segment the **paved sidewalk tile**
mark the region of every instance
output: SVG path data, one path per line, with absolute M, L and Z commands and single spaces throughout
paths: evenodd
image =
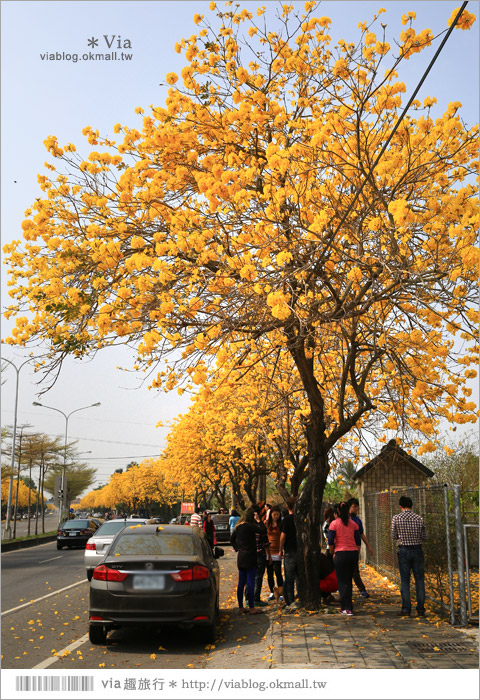
M 362 573 L 371 595 L 367 600 L 354 593 L 355 613 L 352 617 L 340 616 L 338 607 L 332 607 L 314 614 L 299 610 L 289 614 L 270 608 L 269 615 L 272 619 L 272 639 L 276 647 L 272 652 L 272 668 L 298 667 L 297 659 L 302 652 L 306 663 L 311 667 L 335 668 L 394 669 L 447 669 L 478 668 L 478 633 L 475 640 L 475 632 L 468 637 L 443 619 L 432 613 L 426 618 L 397 618 L 400 599 L 398 588 L 369 568 L 365 568 Z M 443 651 L 441 645 L 450 642 L 461 645 L 458 651 Z M 419 652 L 414 643 L 430 644 L 429 650 Z
M 367 600 L 354 591 L 355 614 L 351 617 L 342 616 L 338 605 L 325 608 L 313 613 L 301 610 L 286 614 L 272 602 L 262 609 L 262 614 L 251 616 L 239 614 L 234 587 L 237 575 L 234 556 L 229 553 L 221 563 L 232 588 L 222 607 L 222 621 L 216 646 L 197 666 L 212 669 L 362 669 L 478 669 L 478 629 L 459 630 L 427 609 L 427 618 L 398 618 L 397 613 L 400 608 L 400 595 L 397 587 L 369 567 L 362 568 L 362 576 L 371 595 Z M 264 600 L 268 595 L 265 582 L 263 594 Z M 453 642 L 456 646 L 441 646 Z

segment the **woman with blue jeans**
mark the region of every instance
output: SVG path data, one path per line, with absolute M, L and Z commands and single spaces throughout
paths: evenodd
M 352 589 L 353 579 L 358 563 L 358 557 L 361 540 L 359 525 L 351 519 L 349 512 L 349 504 L 344 502 L 335 506 L 338 517 L 330 524 L 328 535 L 328 544 L 333 553 L 339 593 L 341 604 L 341 614 L 348 615 L 353 615 Z
M 256 534 L 266 534 L 266 529 L 259 515 L 253 508 L 249 508 L 245 512 L 243 516 L 235 527 L 231 539 L 231 543 L 237 554 L 237 565 L 239 572 L 237 591 L 237 596 L 240 612 L 247 612 L 243 604 L 243 598 L 245 586 L 247 586 L 248 610 L 248 614 L 254 614 L 262 612 L 262 610 L 254 607 L 254 591 L 257 566 L 257 557 Z

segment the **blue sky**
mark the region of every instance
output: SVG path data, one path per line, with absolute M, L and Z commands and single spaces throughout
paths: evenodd
M 141 122 L 134 112 L 136 106 L 163 105 L 167 88 L 160 86 L 169 71 L 180 72 L 185 60 L 173 50 L 176 41 L 199 30 L 193 23 L 193 15 L 198 12 L 216 21 L 215 14 L 208 11 L 208 2 L 133 1 L 115 2 L 28 2 L 2 1 L 2 243 L 20 237 L 20 225 L 26 209 L 38 194 L 37 176 L 48 156 L 42 142 L 49 134 L 57 135 L 60 144 L 72 141 L 84 156 L 91 149 L 80 132 L 87 124 L 100 130 L 101 135 L 113 135 L 113 125 L 118 122 L 132 126 Z M 117 366 L 129 366 L 132 354 L 124 348 L 104 350 L 92 361 L 79 363 L 67 362 L 54 388 L 41 398 L 28 367 L 21 370 L 18 423 L 29 423 L 33 429 L 63 436 L 64 419 L 56 412 L 32 407 L 33 399 L 67 412 L 100 400 L 103 406 L 78 413 L 69 422 L 69 438 L 80 438 L 79 450 L 92 452 L 84 458 L 99 471 L 98 481 L 103 483 L 114 469 L 125 466 L 131 459 L 160 453 L 167 430 L 154 428 L 157 421 L 171 419 L 189 405 L 186 397 L 148 392 L 135 375 L 118 372 Z M 478 21 L 470 32 L 454 31 L 417 97 L 421 100 L 428 95 L 437 97 L 437 113 L 443 111 L 451 100 L 463 102 L 462 116 L 469 126 L 478 122 L 479 48 Z M 370 19 L 381 6 L 387 9 L 381 20 L 387 23 L 390 36 L 399 34 L 401 14 L 414 10 L 417 14 L 416 29 L 430 28 L 435 35 L 447 26 L 448 17 L 461 2 L 381 2 L 320 2 L 318 13 L 332 18 L 331 38 L 353 40 L 359 36 L 358 22 Z M 99 45 L 94 51 L 110 51 L 128 41 L 132 47 L 124 50 L 133 56 L 131 61 L 103 62 L 41 59 L 46 54 L 80 54 L 91 51 L 87 40 L 98 37 Z M 406 62 L 400 76 L 407 86 L 406 101 L 438 47 L 438 43 Z M 2 424 L 13 423 L 14 373 L 10 369 L 3 391 Z M 6 347 L 4 357 L 20 363 L 27 354 Z M 269 14 L 274 15 L 277 2 L 243 2 L 250 9 L 267 4 Z M 479 2 L 469 2 L 467 10 L 479 17 Z M 3 273 L 2 305 L 8 304 Z M 9 325 L 3 322 L 2 337 L 8 333 Z M 304 2 L 292 2 L 302 12 Z M 114 44 L 109 50 L 104 35 Z

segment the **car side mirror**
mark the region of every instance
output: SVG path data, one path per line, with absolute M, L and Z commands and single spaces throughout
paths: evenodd
M 224 556 L 225 553 L 223 548 L 216 546 L 214 548 L 213 554 L 215 559 L 217 559 L 223 556 Z

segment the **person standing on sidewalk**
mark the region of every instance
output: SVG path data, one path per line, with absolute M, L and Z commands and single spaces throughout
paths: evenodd
M 286 605 L 286 610 L 292 610 L 295 602 L 295 579 L 297 568 L 297 548 L 296 529 L 294 517 L 295 496 L 290 496 L 286 501 L 288 512 L 287 516 L 283 519 L 281 526 L 280 545 L 280 552 L 283 556 L 284 560 L 284 598 Z
M 278 588 L 283 588 L 282 563 L 282 559 L 280 551 L 281 525 L 281 511 L 279 505 L 274 505 L 270 510 L 268 515 L 266 524 L 268 537 L 270 545 L 271 562 L 267 564 L 267 577 L 270 593 L 268 600 L 273 601 L 275 598 L 274 592 L 275 584 L 275 577 Z
M 403 495 L 399 500 L 401 513 L 393 516 L 391 524 L 391 535 L 394 540 L 398 540 L 398 558 L 401 586 L 402 608 L 398 615 L 402 617 L 410 616 L 411 610 L 410 585 L 411 571 L 413 571 L 416 590 L 416 602 L 417 616 L 425 618 L 424 554 L 422 544 L 426 539 L 426 528 L 423 518 L 419 515 L 412 512 L 412 499 Z
M 246 584 L 249 609 L 250 614 L 262 612 L 262 610 L 254 607 L 254 590 L 256 574 L 257 560 L 256 534 L 266 534 L 266 529 L 258 513 L 251 507 L 244 512 L 242 517 L 235 527 L 231 539 L 231 543 L 234 549 L 237 553 L 237 566 L 239 573 L 237 589 L 237 598 L 240 612 L 246 612 L 243 602 L 244 590 Z
M 326 552 L 327 556 L 332 557 L 332 554 L 329 549 L 328 540 L 328 531 L 331 523 L 336 517 L 335 511 L 333 507 L 327 506 L 324 510 L 324 521 L 322 529 L 326 544 Z
M 255 607 L 263 607 L 267 605 L 267 602 L 261 600 L 261 594 L 264 574 L 267 566 L 271 565 L 270 544 L 266 529 L 260 533 L 256 533 L 257 570 L 256 571 L 254 591 L 254 603 Z M 260 510 L 257 505 L 254 509 L 263 521 Z
M 364 542 L 371 556 L 373 555 L 373 551 L 364 532 L 363 524 L 360 518 L 358 517 L 359 503 L 358 499 L 354 498 L 350 498 L 347 502 L 349 506 L 349 512 L 351 519 L 359 525 L 361 540 Z M 359 562 L 357 562 L 357 566 L 354 574 L 353 579 L 359 591 L 361 596 L 366 598 L 370 595 L 366 590 L 365 584 L 361 578 L 359 570 Z
M 232 508 L 230 515 L 229 521 L 230 537 L 233 533 L 233 531 L 236 525 L 240 519 L 240 515 L 239 514 L 235 508 Z
M 192 526 L 202 528 L 202 518 L 200 514 L 200 509 L 198 506 L 195 508 L 195 512 L 191 515 L 190 524 Z
M 212 519 L 211 513 L 207 513 L 205 520 L 203 522 L 203 530 L 213 552 L 216 543 L 216 535 L 214 523 Z
M 333 551 L 334 563 L 336 572 L 341 605 L 341 614 L 353 616 L 352 588 L 353 584 L 353 577 L 358 564 L 358 556 L 361 539 L 359 526 L 352 519 L 349 514 L 349 506 L 347 502 L 343 502 L 335 506 L 338 517 L 330 525 L 328 537 L 329 548 Z

